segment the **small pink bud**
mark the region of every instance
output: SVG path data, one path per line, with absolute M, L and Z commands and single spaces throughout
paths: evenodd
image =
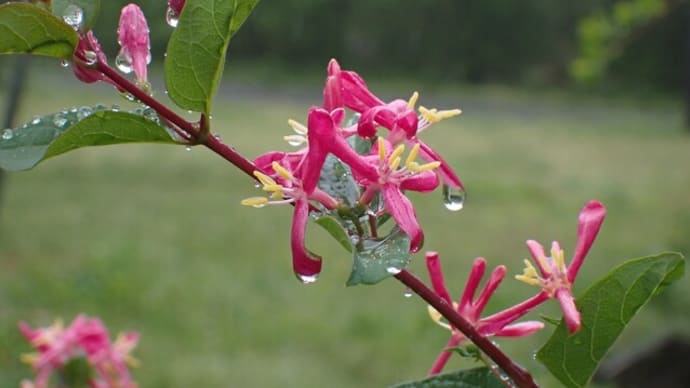
M 143 13 L 139 7 L 135 4 L 129 4 L 122 9 L 118 29 L 118 41 L 121 47 L 117 60 L 119 69 L 126 72 L 133 70 L 139 83 L 143 84 L 147 82 L 147 64 L 151 61 L 149 35 L 149 29 Z

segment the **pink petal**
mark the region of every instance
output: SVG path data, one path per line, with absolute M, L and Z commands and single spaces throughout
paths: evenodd
M 337 76 L 328 76 L 326 80 L 326 84 L 323 93 L 323 108 L 330 112 L 337 108 L 343 107 L 343 100 L 341 92 L 340 78 Z
M 384 184 L 382 190 L 386 210 L 389 212 L 400 228 L 410 238 L 411 242 L 410 250 L 412 253 L 419 251 L 423 242 L 424 235 L 418 223 L 413 205 L 410 201 L 400 190 L 396 185 L 390 184 Z
M 572 284 L 586 256 L 598 233 L 606 215 L 606 209 L 599 201 L 589 201 L 580 212 L 578 222 L 578 238 L 573 257 L 568 269 L 568 279 Z
M 478 321 L 479 316 L 479 312 L 473 309 L 472 302 L 477 289 L 484 275 L 486 267 L 486 260 L 480 257 L 475 259 L 469 274 L 463 293 L 459 302 L 458 312 L 473 323 Z M 466 316 L 470 314 L 472 316 Z
M 384 102 L 370 92 L 365 82 L 357 73 L 350 71 L 339 71 L 339 78 L 340 76 L 344 103 L 347 107 L 357 112 L 361 113 L 370 108 L 380 105 L 384 105 Z
M 173 10 L 176 15 L 179 15 L 181 12 L 183 7 L 184 7 L 186 0 L 168 0 L 168 6 Z
M 482 291 L 479 295 L 474 302 L 475 307 L 478 315 L 480 315 L 493 294 L 498 287 L 506 276 L 507 270 L 505 266 L 499 264 L 492 272 Z
M 462 183 L 448 163 L 437 153 L 433 149 L 420 140 L 416 139 L 408 142 L 412 147 L 416 143 L 420 144 L 420 157 L 428 162 L 439 161 L 441 164 L 438 170 L 444 183 L 448 186 L 455 188 L 464 189 Z
M 418 173 L 404 180 L 400 184 L 400 188 L 403 190 L 410 190 L 424 193 L 432 191 L 436 189 L 440 183 L 437 175 L 432 171 L 423 171 L 425 172 Z
M 545 275 L 549 269 L 545 268 L 542 268 L 542 262 L 537 258 L 545 257 L 543 246 L 535 240 L 527 240 L 526 244 L 530 253 L 534 259 L 535 263 L 540 270 L 542 276 L 546 276 Z
M 556 291 L 556 296 L 563 311 L 565 320 L 569 331 L 572 334 L 580 330 L 581 326 L 581 319 L 580 314 L 576 307 L 574 298 L 570 290 L 563 288 Z
M 507 337 L 518 337 L 530 335 L 540 330 L 544 327 L 544 323 L 537 321 L 528 321 L 524 322 L 508 325 L 497 331 L 495 333 L 496 336 Z
M 321 257 L 311 255 L 307 250 L 305 246 L 305 235 L 307 224 L 309 208 L 308 200 L 305 197 L 295 202 L 293 220 L 291 230 L 291 245 L 293 260 L 293 271 L 299 276 L 313 276 L 321 273 Z
M 437 252 L 426 252 L 426 264 L 432 286 L 437 295 L 444 299 L 449 305 L 452 305 L 452 301 L 446 287 L 440 262 L 439 256 Z

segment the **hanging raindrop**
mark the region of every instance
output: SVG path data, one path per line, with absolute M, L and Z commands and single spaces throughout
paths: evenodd
M 13 130 L 9 128 L 5 129 L 4 129 L 2 133 L 2 139 L 5 140 L 10 140 L 13 138 L 14 134 Z
M 318 280 L 318 276 L 317 274 L 313 275 L 305 275 L 299 274 L 297 275 L 300 281 L 304 284 L 310 284 L 314 283 Z
M 84 17 L 83 10 L 78 6 L 73 4 L 69 4 L 65 9 L 62 16 L 63 20 L 75 30 L 80 30 L 83 20 L 83 15 Z
M 42 121 L 41 117 L 37 116 L 36 116 L 32 119 L 31 124 L 33 125 L 37 125 L 41 123 Z
M 115 104 L 114 103 L 111 107 L 111 109 L 113 112 L 117 112 L 121 109 L 119 105 Z
M 413 293 L 409 288 L 406 288 L 403 292 L 403 296 L 406 298 L 408 298 L 412 297 Z
M 133 68 L 131 62 L 127 56 L 122 54 L 120 54 L 116 56 L 115 61 L 116 66 L 122 73 L 126 74 L 130 74 L 133 70 Z
M 64 68 L 68 68 L 70 66 L 70 62 L 67 60 L 66 59 L 62 59 L 60 62 L 60 66 Z
M 170 7 L 168 7 L 166 13 L 166 21 L 168 25 L 174 28 L 176 28 L 178 24 L 179 20 L 179 15 Z
M 387 267 L 386 270 L 389 274 L 394 275 L 395 275 L 399 274 L 402 270 L 399 268 L 391 266 L 392 267 Z
M 185 150 L 187 151 L 191 151 L 192 149 L 192 147 L 190 146 L 185 146 Z
M 466 193 L 464 190 L 457 188 L 452 188 L 444 184 L 442 189 L 443 197 L 443 202 L 445 206 L 448 210 L 454 211 L 458 211 L 463 209 L 466 197 Z

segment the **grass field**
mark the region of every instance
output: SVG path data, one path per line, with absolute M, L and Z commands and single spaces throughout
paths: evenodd
M 448 336 L 428 319 L 424 302 L 403 296 L 403 287 L 390 279 L 376 286 L 344 287 L 351 262 L 347 254 L 318 227 L 309 226 L 309 248 L 325 256 L 324 271 L 318 283 L 305 287 L 292 276 L 289 249 L 290 208 L 253 209 L 239 206 L 240 199 L 258 194 L 250 180 L 203 148 L 139 145 L 83 150 L 50 160 L 33 171 L 7 174 L 0 210 L 0 387 L 10 387 L 31 373 L 17 358 L 29 349 L 16 328 L 20 320 L 44 326 L 59 316 L 68 321 L 79 312 L 101 317 L 113 331 L 136 330 L 143 334 L 136 356 L 143 362 L 135 374 L 142 387 L 375 387 L 423 376 Z M 578 279 L 577 293 L 623 260 L 669 250 L 690 253 L 690 133 L 683 129 L 680 103 L 579 98 L 557 93 L 526 93 L 488 88 L 468 91 L 446 87 L 428 90 L 410 81 L 400 96 L 406 98 L 414 87 L 421 88 L 421 103 L 441 108 L 460 107 L 466 112 L 461 117 L 438 125 L 423 136 L 454 165 L 470 193 L 465 210 L 453 214 L 443 208 L 439 194 L 413 197 L 427 235 L 425 249 L 440 251 L 451 292 L 459 298 L 470 260 L 484 255 L 491 265 L 506 264 L 511 274 L 521 273 L 525 239 L 560 240 L 568 257 L 574 247 L 577 212 L 587 200 L 596 198 L 607 204 L 608 217 Z M 270 149 L 287 149 L 280 138 L 289 132 L 287 117 L 304 121 L 308 105 L 319 101 L 320 83 L 304 85 L 296 92 L 284 88 L 277 91 L 244 83 L 227 85 L 215 105 L 213 129 L 248 157 Z M 685 278 L 644 309 L 622 336 L 618 348 L 642 345 L 673 331 L 690 335 L 690 285 Z M 26 120 L 36 113 L 98 102 L 126 104 L 105 87 L 93 87 L 63 96 L 62 91 L 79 86 L 66 71 L 64 80 L 35 75 L 21 116 Z M 500 341 L 500 346 L 542 376 L 544 372 L 531 356 L 548 334 L 549 329 L 533 338 Z M 531 295 L 535 290 L 510 278 L 486 311 L 491 311 Z M 415 257 L 410 269 L 426 278 L 421 254 Z M 245 100 L 233 91 L 252 90 Z M 398 88 L 392 85 L 387 91 L 392 97 Z M 552 305 L 545 312 L 558 314 Z

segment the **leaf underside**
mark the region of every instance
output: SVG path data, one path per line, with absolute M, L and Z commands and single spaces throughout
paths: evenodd
M 23 3 L 7 3 L 0 6 L 0 54 L 34 54 L 66 59 L 71 58 L 78 41 L 78 35 L 72 28 L 49 12 L 31 4 Z

